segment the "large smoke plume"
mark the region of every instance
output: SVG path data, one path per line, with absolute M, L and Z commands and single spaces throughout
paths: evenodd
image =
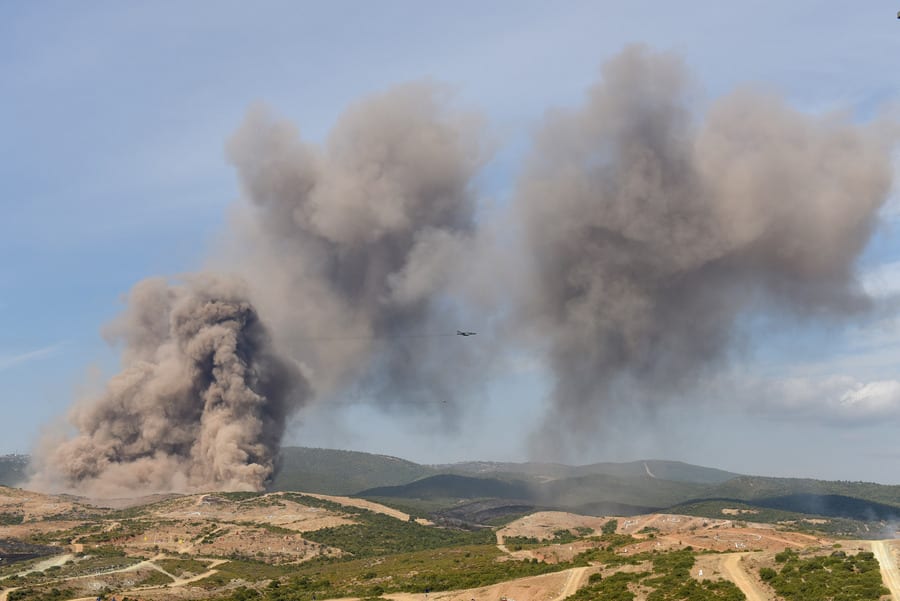
M 188 278 L 183 284 L 172 286 L 162 279 L 148 279 L 137 284 L 130 293 L 128 310 L 110 329 L 124 342 L 123 370 L 109 381 L 102 396 L 75 407 L 70 418 L 79 435 L 66 441 L 52 441 L 37 457 L 40 473 L 31 484 L 38 488 L 60 488 L 105 496 L 128 495 L 143 491 L 260 490 L 272 474 L 288 414 L 307 394 L 299 368 L 278 357 L 270 345 L 269 337 L 240 284 L 229 278 L 205 275 Z
M 320 395 L 338 389 L 346 396 L 349 382 L 363 387 L 361 394 L 406 407 L 442 407 L 472 375 L 475 363 L 470 346 L 434 335 L 453 334 L 457 325 L 448 289 L 457 271 L 460 254 L 475 239 L 475 201 L 471 183 L 484 157 L 477 134 L 478 118 L 451 110 L 444 92 L 430 84 L 401 85 L 347 109 L 323 144 L 305 143 L 291 123 L 273 117 L 263 108 L 254 109 L 228 145 L 228 156 L 236 167 L 250 208 L 236 218 L 241 256 L 232 259 L 252 285 L 261 310 L 276 326 L 279 343 L 310 367 L 311 377 Z
M 873 128 L 854 125 L 841 118 L 809 116 L 790 109 L 780 99 L 746 89 L 714 102 L 704 116 L 691 113 L 692 85 L 679 59 L 633 46 L 604 66 L 602 81 L 590 90 L 585 107 L 551 115 L 540 133 L 517 192 L 516 210 L 523 223 L 533 270 L 521 315 L 547 343 L 546 354 L 555 378 L 555 410 L 548 422 L 551 431 L 589 430 L 598 426 L 598 418 L 627 402 L 651 403 L 674 393 L 707 366 L 727 356 L 741 312 L 773 309 L 801 316 L 846 314 L 863 309 L 868 301 L 857 282 L 853 266 L 875 227 L 877 214 L 890 189 L 891 169 L 887 140 Z
M 458 316 L 482 311 L 509 317 L 506 341 L 537 343 L 555 377 L 549 430 L 586 433 L 609 411 L 635 400 L 648 406 L 688 387 L 693 377 L 730 354 L 741 315 L 840 316 L 865 309 L 868 300 L 857 284 L 854 265 L 870 236 L 891 184 L 890 141 L 872 126 L 855 125 L 839 117 L 802 115 L 773 96 L 745 90 L 715 101 L 704 114 L 695 112 L 691 82 L 678 58 L 633 46 L 608 63 L 582 109 L 551 113 L 536 140 L 507 212 L 506 243 L 520 231 L 522 238 L 500 251 L 485 243 L 493 238 L 477 210 L 473 181 L 485 159 L 479 118 L 452 109 L 441 89 L 423 83 L 401 86 L 350 107 L 322 143 L 305 142 L 293 125 L 256 106 L 227 145 L 227 156 L 236 168 L 245 200 L 234 210 L 228 240 L 210 262 L 218 271 L 239 274 L 246 287 L 231 276 L 195 276 L 178 285 L 150 279 L 133 288 L 126 313 L 111 328 L 124 343 L 123 368 L 100 397 L 77 406 L 70 417 L 77 434 L 38 453 L 38 485 L 107 494 L 135 490 L 261 489 L 271 476 L 288 415 L 313 396 L 333 402 L 355 396 L 444 414 L 489 365 L 485 332 L 474 342 L 454 337 Z M 476 290 L 478 298 L 497 301 L 486 309 L 458 290 L 472 270 L 498 286 L 494 293 Z

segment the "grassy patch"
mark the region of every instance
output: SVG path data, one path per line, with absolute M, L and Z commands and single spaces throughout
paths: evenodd
M 138 586 L 163 586 L 174 582 L 170 577 L 156 570 L 153 570 L 144 578 L 135 584 Z
M 24 517 L 21 513 L 5 512 L 0 512 L 0 525 L 16 525 L 20 524 L 24 521 Z
M 276 566 L 266 563 L 247 559 L 248 560 L 232 560 L 220 565 L 216 568 L 217 573 L 196 582 L 195 585 L 210 589 L 224 586 L 236 580 L 250 583 L 274 579 L 278 579 L 296 571 L 297 565 Z
M 191 559 L 163 559 L 153 562 L 166 571 L 180 578 L 182 577 L 195 575 L 203 573 L 209 569 L 208 563 Z
M 60 589 L 55 587 L 50 589 L 30 588 L 25 588 L 10 592 L 8 596 L 8 601 L 61 601 L 73 597 L 73 591 L 70 589 Z

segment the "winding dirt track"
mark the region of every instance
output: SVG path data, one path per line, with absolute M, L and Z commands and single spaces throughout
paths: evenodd
M 900 574 L 895 564 L 887 541 L 883 540 L 871 541 L 871 549 L 879 563 L 883 582 L 891 592 L 892 598 L 896 601 L 900 601 Z
M 741 566 L 740 561 L 748 553 L 734 553 L 723 556 L 721 563 L 721 569 L 734 584 L 743 592 L 746 597 L 747 601 L 767 601 L 767 595 L 759 589 L 757 584 L 751 579 Z
M 214 559 L 209 561 L 208 570 L 198 575 L 182 578 L 178 578 L 154 563 L 156 561 L 166 557 L 163 553 L 150 559 L 122 568 L 102 573 L 104 575 L 137 571 L 142 568 L 151 568 L 172 578 L 173 582 L 165 586 L 136 587 L 128 590 L 123 593 L 136 593 L 165 588 L 169 590 L 189 584 L 217 573 L 216 567 L 228 561 L 224 559 Z M 45 584 L 58 584 L 73 580 L 92 578 L 98 576 L 94 574 L 88 574 L 59 579 Z M 9 594 L 21 587 L 16 587 L 0 591 L 0 601 L 7 601 Z M 75 601 L 95 599 L 95 596 L 81 598 Z

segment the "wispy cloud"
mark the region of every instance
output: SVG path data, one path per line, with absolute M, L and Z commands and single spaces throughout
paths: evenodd
M 43 359 L 53 355 L 66 345 L 67 341 L 62 341 L 54 344 L 26 352 L 15 354 L 0 354 L 0 371 L 6 370 L 27 362 Z
M 900 261 L 892 261 L 875 266 L 864 273 L 862 277 L 862 283 L 866 292 L 875 297 L 881 299 L 888 298 L 900 294 Z
M 761 378 L 746 375 L 716 380 L 710 389 L 718 399 L 727 400 L 753 413 L 777 420 L 800 421 L 838 426 L 870 426 L 900 419 L 900 381 L 893 379 L 863 380 L 847 375 L 835 375 L 824 378 L 790 377 Z

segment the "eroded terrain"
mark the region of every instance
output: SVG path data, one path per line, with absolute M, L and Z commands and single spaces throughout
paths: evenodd
M 530 601 L 601 598 L 626 591 L 640 601 L 664 587 L 667 594 L 716 599 L 776 600 L 775 586 L 789 587 L 784 566 L 846 561 L 879 566 L 883 580 L 896 596 L 898 548 L 890 541 L 840 541 L 812 531 L 797 532 L 795 524 L 755 524 L 748 512 L 722 510 L 720 519 L 661 514 L 614 518 L 546 511 L 529 514 L 495 529 L 468 531 L 439 528 L 424 519 L 414 520 L 403 511 L 359 499 L 296 493 L 215 493 L 104 502 L 0 488 L 0 580 L 0 601 L 55 601 L 98 598 L 275 600 L 383 597 L 401 601 L 423 601 L 424 596 L 443 601 L 489 600 Z

